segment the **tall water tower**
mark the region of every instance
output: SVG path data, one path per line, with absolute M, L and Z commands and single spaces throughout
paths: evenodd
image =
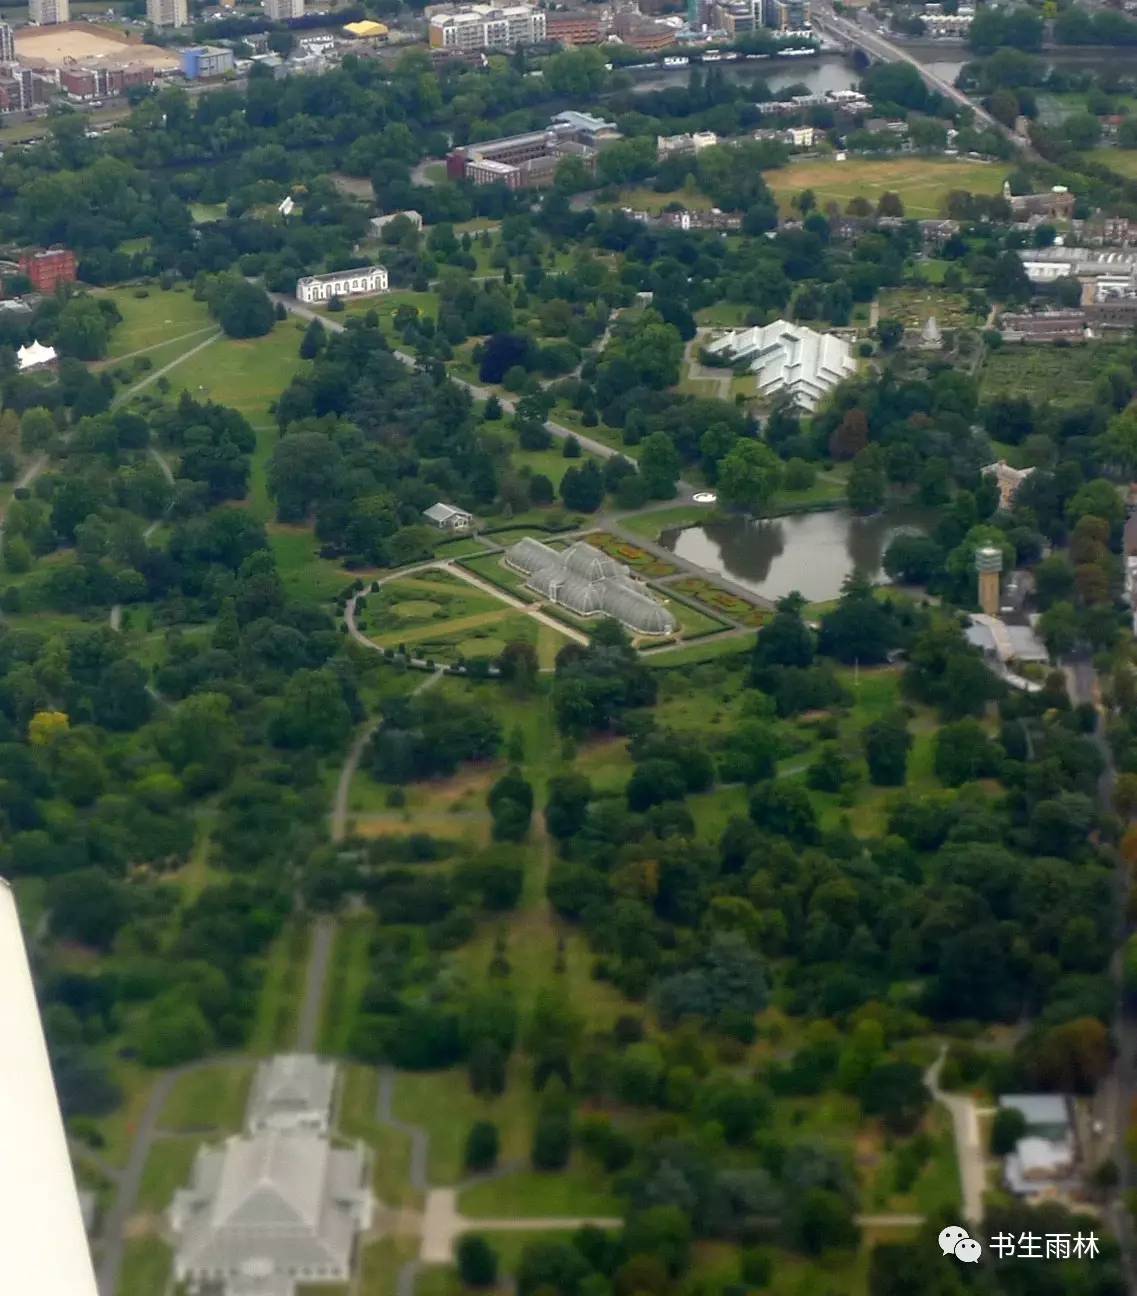
M 985 545 L 977 550 L 975 556 L 975 565 L 978 576 L 978 601 L 983 612 L 992 617 L 998 617 L 1000 604 L 1000 575 L 1003 565 L 1003 556 L 1000 549 Z

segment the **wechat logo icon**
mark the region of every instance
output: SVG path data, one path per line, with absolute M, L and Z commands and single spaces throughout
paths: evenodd
M 966 1229 L 953 1224 L 940 1232 L 938 1240 L 943 1256 L 952 1255 L 962 1263 L 978 1263 L 982 1253 L 982 1245 L 970 1237 Z

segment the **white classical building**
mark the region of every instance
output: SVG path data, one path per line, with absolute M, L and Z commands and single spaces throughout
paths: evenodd
M 298 279 L 296 287 L 296 298 L 303 303 L 319 303 L 328 301 L 331 297 L 342 298 L 371 296 L 386 292 L 388 288 L 388 272 L 383 266 L 371 266 Z
M 371 218 L 370 225 L 374 235 L 379 235 L 384 228 L 400 218 L 406 218 L 415 229 L 421 231 L 423 227 L 423 219 L 420 213 L 414 210 L 404 210 Z
M 841 338 L 780 319 L 768 325 L 730 331 L 704 348 L 709 354 L 721 356 L 733 363 L 744 363 L 756 376 L 759 396 L 771 397 L 785 390 L 804 408 L 811 411 L 831 389 L 857 371 L 850 344 Z
M 294 1131 L 328 1134 L 335 1077 L 335 1065 L 310 1054 L 283 1054 L 267 1059 L 258 1066 L 248 1105 L 247 1124 L 250 1135 L 265 1131 L 287 1132 Z
M 175 1278 L 192 1292 L 224 1296 L 293 1296 L 298 1285 L 349 1282 L 356 1237 L 370 1226 L 373 1204 L 369 1186 L 369 1161 L 361 1146 L 335 1148 L 325 1136 L 312 1133 L 265 1131 L 250 1137 L 232 1136 L 219 1148 L 202 1147 L 196 1156 L 190 1187 L 176 1193 L 168 1216 L 176 1241 Z

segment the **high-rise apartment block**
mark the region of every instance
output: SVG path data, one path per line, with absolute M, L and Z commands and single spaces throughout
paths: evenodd
M 28 16 L 31 23 L 43 26 L 70 22 L 70 7 L 69 0 L 29 0 Z
M 509 49 L 545 41 L 547 37 L 545 12 L 527 5 L 519 5 L 502 8 L 485 5 L 476 5 L 467 9 L 435 14 L 430 18 L 429 41 L 432 48 L 459 51 L 486 49 Z
M 0 22 L 0 63 L 15 63 L 15 53 L 13 29 L 7 22 Z
M 188 25 L 188 0 L 147 0 L 147 20 L 155 27 L 183 27 Z
M 305 10 L 304 0 L 264 0 L 264 8 L 266 16 L 273 21 L 285 21 L 302 18 Z

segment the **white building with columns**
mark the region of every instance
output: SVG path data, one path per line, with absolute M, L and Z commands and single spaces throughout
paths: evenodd
M 325 303 L 332 297 L 341 298 L 371 296 L 386 292 L 388 288 L 388 271 L 382 266 L 371 266 L 298 279 L 296 287 L 296 298 L 303 303 Z

